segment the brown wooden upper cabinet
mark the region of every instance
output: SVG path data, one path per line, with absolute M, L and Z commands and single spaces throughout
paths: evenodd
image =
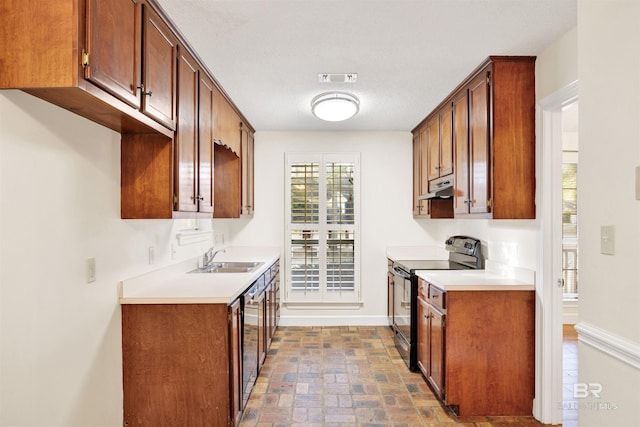
M 430 182 L 453 173 L 453 150 L 452 127 L 452 113 L 450 105 L 447 105 L 436 113 L 427 121 L 428 153 L 427 159 L 428 167 L 428 179 Z
M 448 203 L 451 207 L 450 214 L 439 216 L 502 219 L 535 219 L 535 57 L 513 57 L 491 56 L 466 79 L 413 131 L 415 136 L 425 124 L 439 122 L 439 152 L 434 147 L 429 149 L 429 157 L 438 156 L 438 169 L 434 166 L 429 168 L 429 178 L 434 180 L 443 176 L 444 171 L 454 176 L 454 196 L 450 199 L 437 200 L 438 204 Z M 444 147 L 443 140 L 452 141 L 453 152 Z M 453 158 L 452 171 L 446 162 Z M 435 139 L 435 126 L 432 133 Z
M 133 0 L 116 0 L 112 1 L 90 0 L 87 3 L 87 44 L 84 54 L 83 63 L 85 67 L 85 77 L 89 80 L 135 108 L 139 108 L 141 104 L 141 92 L 138 88 L 141 84 L 141 34 L 142 14 L 140 2 Z
M 197 178 L 198 186 L 198 211 L 212 214 L 214 209 L 214 129 L 214 104 L 213 93 L 215 86 L 209 77 L 201 71 L 199 79 L 199 92 L 198 139 L 198 174 Z
M 215 88 L 213 94 L 214 98 L 215 118 L 215 127 L 216 143 L 227 147 L 238 156 L 240 156 L 241 150 L 241 124 L 242 120 L 239 115 L 223 95 L 221 91 Z
M 0 61 L 0 89 L 19 89 L 121 133 L 121 218 L 173 218 L 179 212 L 194 212 L 212 217 L 216 197 L 220 197 L 221 217 L 239 217 L 242 209 L 253 210 L 253 130 L 193 51 L 181 37 L 179 31 L 154 0 L 55 0 L 32 6 L 17 1 L 5 1 L 0 7 L 0 13 L 12 17 L 3 22 L 2 33 L 11 35 L 11 42 L 2 47 L 4 61 Z M 241 122 L 245 127 L 247 163 L 241 176 L 240 158 L 242 141 Z M 216 163 L 214 146 L 225 146 L 232 155 Z M 215 176 L 222 177 L 219 185 L 214 185 Z
M 177 38 L 167 25 L 152 8 L 135 0 L 115 0 L 109 1 L 87 0 L 87 44 L 83 52 L 82 63 L 85 69 L 85 77 L 89 80 L 161 124 L 172 130 L 176 128 L 176 74 Z
M 241 188 L 241 215 L 244 217 L 252 217 L 254 213 L 254 135 L 251 129 L 242 123 L 241 130 L 241 168 L 242 174 L 241 179 L 242 183 Z
M 247 124 L 239 122 L 237 132 L 239 153 L 234 152 L 230 146 L 217 139 L 214 145 L 214 192 L 215 196 L 214 207 L 214 218 L 238 218 L 242 217 L 249 218 L 254 215 L 254 131 Z
M 199 102 L 198 96 L 200 80 L 198 66 L 190 54 L 184 49 L 180 49 L 178 64 L 178 122 L 175 137 L 175 158 L 174 189 L 175 197 L 174 210 L 185 212 L 197 212 L 199 203 L 198 178 Z
M 418 197 L 422 194 L 428 192 L 427 167 L 427 127 L 423 126 L 413 132 L 413 217 L 428 217 L 429 213 L 429 204 L 427 200 L 420 200 Z
M 489 126 L 489 84 L 490 74 L 488 70 L 486 73 L 481 73 L 472 81 L 464 92 L 467 96 L 466 101 L 468 105 L 466 117 L 461 117 L 460 122 L 467 121 L 469 125 L 460 124 L 468 129 L 465 135 L 458 133 L 460 137 L 459 144 L 455 147 L 460 153 L 458 167 L 463 174 L 466 170 L 466 180 L 461 178 L 456 183 L 455 205 L 461 207 L 455 212 L 459 213 L 487 214 L 491 212 L 490 173 L 491 164 L 490 159 Z
M 213 176 L 214 154 L 214 109 L 213 98 L 214 84 L 200 68 L 194 58 L 186 49 L 181 47 L 179 51 L 178 70 L 178 124 L 175 136 L 174 209 L 179 212 L 195 212 L 204 213 L 206 217 L 212 217 L 214 205 Z
M 178 39 L 159 15 L 148 6 L 143 5 L 143 76 L 140 88 L 142 99 L 141 111 L 171 129 L 175 129 L 176 121 L 176 64 Z
M 66 109 L 120 133 L 157 133 L 170 137 L 175 126 L 175 99 L 175 60 L 168 64 L 166 51 L 153 46 L 159 36 L 152 33 L 161 27 L 161 22 L 147 5 L 148 1 L 120 0 L 103 1 L 93 0 L 59 0 L 39 3 L 37 7 L 25 7 L 24 2 L 3 2 L 2 13 L 12 18 L 3 23 L 3 32 L 11 35 L 12 42 L 3 46 L 3 60 L 0 72 L 0 89 L 19 89 Z M 175 44 L 175 36 L 165 26 L 162 30 L 163 44 Z M 150 31 L 144 20 L 157 24 L 158 28 Z M 152 91 L 153 101 L 142 95 Z M 142 35 L 146 27 L 146 32 L 147 40 Z

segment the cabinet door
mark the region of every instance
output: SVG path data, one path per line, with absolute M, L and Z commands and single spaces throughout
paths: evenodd
M 87 52 L 89 56 L 88 63 L 85 68 L 85 78 L 96 84 L 136 109 L 140 109 L 140 97 L 139 93 L 141 54 L 140 50 L 141 30 L 140 4 L 135 0 L 115 0 L 111 1 L 91 0 L 87 2 L 86 16 L 87 20 Z
M 166 24 L 150 7 L 144 5 L 143 10 L 143 62 L 142 103 L 142 112 L 171 129 L 176 129 L 176 85 L 177 39 Z
M 265 349 L 265 353 L 271 345 L 271 341 L 273 330 L 272 331 L 273 320 L 273 314 L 274 310 L 273 305 L 273 288 L 271 282 L 267 287 L 265 293 L 265 304 L 266 308 L 265 317 L 265 340 L 266 344 Z
M 240 308 L 240 301 L 239 299 L 229 306 L 230 320 L 229 328 L 230 344 L 230 358 L 230 389 L 231 395 L 230 402 L 231 406 L 230 410 L 234 425 L 238 425 L 242 414 L 242 352 L 241 348 L 242 318 Z
M 258 374 L 262 367 L 266 358 L 266 332 L 267 300 L 266 295 L 268 291 L 262 293 L 257 302 L 258 308 Z
M 429 305 L 428 323 L 429 335 L 429 359 L 428 363 L 429 371 L 428 379 L 436 394 L 440 399 L 444 399 L 445 381 L 445 315 Z
M 418 366 L 425 378 L 429 377 L 429 307 L 426 301 L 422 298 L 418 297 L 417 312 L 417 358 Z
M 428 121 L 426 126 L 427 148 L 427 174 L 426 179 L 429 181 L 437 178 L 440 176 L 439 169 L 440 148 L 439 135 L 440 130 L 439 127 L 439 116 L 436 114 Z M 427 193 L 427 186 L 425 186 L 422 191 Z
M 217 88 L 214 92 L 215 120 L 215 136 L 219 143 L 229 148 L 234 153 L 239 156 L 241 152 L 240 142 L 241 136 L 241 121 L 239 116 L 235 111 L 229 102 Z
M 387 288 L 387 302 L 388 300 L 387 309 L 387 314 L 389 326 L 393 329 L 393 316 L 394 304 L 393 300 L 394 294 L 394 274 L 390 271 L 388 271 L 387 276 L 388 287 Z M 388 267 L 391 268 L 391 266 Z
M 200 72 L 199 95 L 198 130 L 199 134 L 198 141 L 198 180 L 199 212 L 213 213 L 214 207 L 214 174 L 213 170 L 214 160 L 214 123 L 213 84 L 209 78 L 202 72 Z
M 253 216 L 254 212 L 254 139 L 253 132 L 244 125 L 241 126 L 241 158 L 242 178 L 241 189 L 242 207 L 241 209 L 242 215 L 249 216 Z
M 417 200 L 421 193 L 421 170 L 420 161 L 421 157 L 420 152 L 420 131 L 416 131 L 413 135 L 413 205 L 412 210 L 414 216 L 419 216 L 421 213 L 421 207 L 422 201 Z
M 455 169 L 455 190 L 453 200 L 453 204 L 454 214 L 469 214 L 469 159 L 468 136 L 468 98 L 467 91 L 463 90 L 460 95 L 453 100 L 453 131 L 454 147 Z
M 429 205 L 427 200 L 418 200 L 419 195 L 428 192 L 427 167 L 427 131 L 426 126 L 414 132 L 413 145 L 413 216 L 424 216 L 429 214 Z
M 174 188 L 175 194 L 175 210 L 185 212 L 196 212 L 198 207 L 197 178 L 198 169 L 197 158 L 197 150 L 198 144 L 197 137 L 198 87 L 199 81 L 197 64 L 185 49 L 180 49 L 178 64 L 178 122 L 175 137 L 175 163 L 176 167 Z
M 470 128 L 469 139 L 469 178 L 470 186 L 469 213 L 487 213 L 491 211 L 489 206 L 490 194 L 490 159 L 489 155 L 490 143 L 489 112 L 489 89 L 487 72 L 479 75 L 469 86 L 469 124 Z
M 453 128 L 452 120 L 453 112 L 451 103 L 439 112 L 440 132 L 440 151 L 438 171 L 440 177 L 448 175 L 453 173 Z
M 274 292 L 274 306 L 275 310 L 274 317 L 274 335 L 276 330 L 279 323 L 280 317 L 280 279 L 279 266 L 279 262 L 276 262 L 276 267 L 275 265 L 276 270 L 275 277 L 273 282 Z

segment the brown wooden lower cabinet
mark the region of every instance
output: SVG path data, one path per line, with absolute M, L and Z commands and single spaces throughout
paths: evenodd
M 499 416 L 532 415 L 535 381 L 535 291 L 443 291 L 421 279 L 418 289 L 426 289 L 418 295 L 418 356 L 420 369 L 438 398 L 456 414 L 462 416 L 476 415 L 487 416 Z
M 241 341 L 241 326 L 240 303 L 237 299 L 233 304 L 174 304 L 122 305 L 123 382 L 124 398 L 124 426 L 191 426 L 227 427 L 238 424 L 242 412 Z

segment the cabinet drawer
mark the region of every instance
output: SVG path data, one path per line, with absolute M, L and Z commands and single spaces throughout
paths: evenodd
M 431 284 L 429 284 L 429 294 L 428 299 L 431 304 L 442 309 L 442 310 L 446 310 L 446 292 L 438 288 Z
M 419 279 L 418 284 L 418 296 L 423 298 L 426 301 L 428 298 L 428 291 L 429 285 L 425 280 L 421 279 Z

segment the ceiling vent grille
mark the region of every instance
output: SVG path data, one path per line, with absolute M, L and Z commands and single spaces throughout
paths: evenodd
M 322 73 L 318 75 L 318 79 L 320 83 L 355 83 L 357 80 L 357 73 Z

